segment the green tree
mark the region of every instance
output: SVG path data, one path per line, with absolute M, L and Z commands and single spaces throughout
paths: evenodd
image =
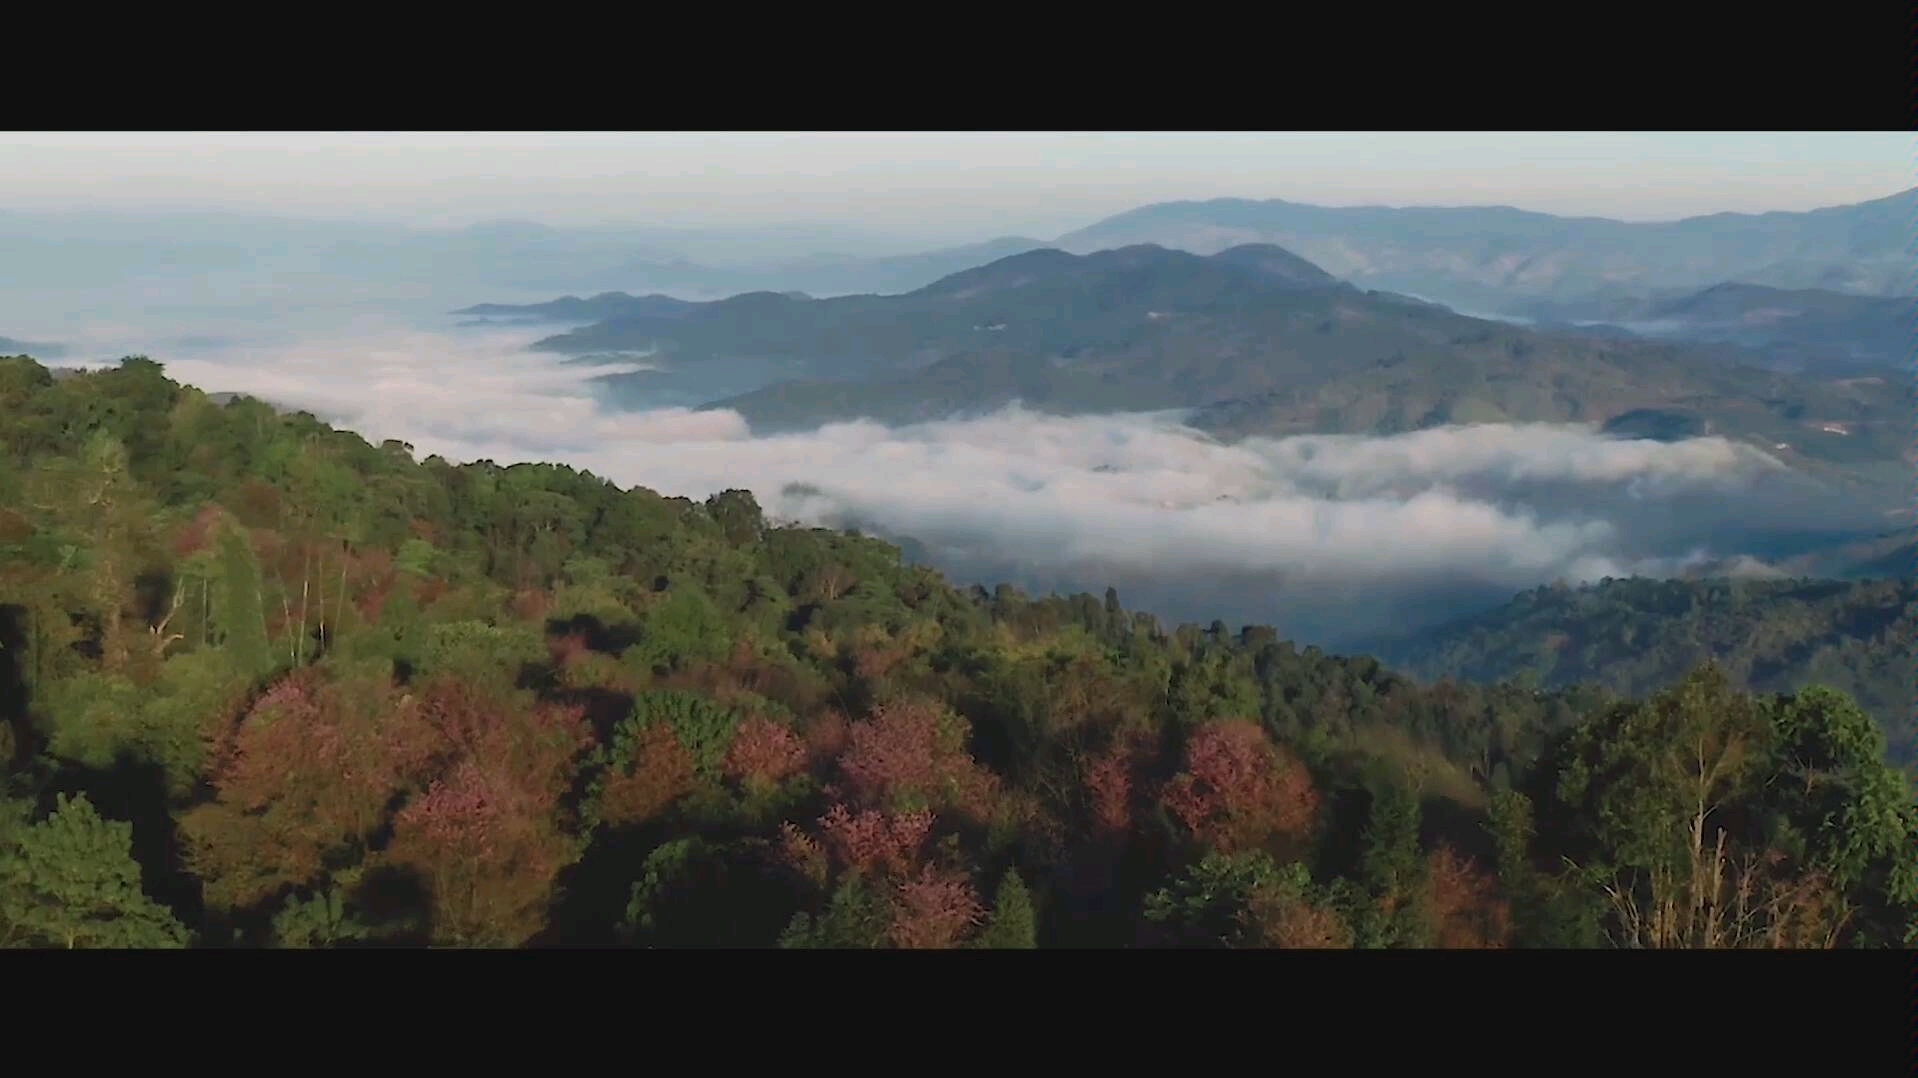
M 1613 939 L 1624 947 L 1717 947 L 1733 945 L 1735 927 L 1724 891 L 1733 854 L 1722 815 L 1741 795 L 1761 778 L 1762 765 L 1771 751 L 1774 732 L 1755 700 L 1736 691 L 1720 669 L 1706 665 L 1673 688 L 1642 703 L 1619 705 L 1580 726 L 1573 739 L 1573 756 L 1559 778 L 1559 798 L 1580 810 L 1599 849 L 1596 858 L 1580 868 L 1606 893 L 1613 910 Z
M 1767 846 L 1788 856 L 1795 871 L 1814 877 L 1841 897 L 1833 919 L 1842 922 L 1855 908 L 1864 916 L 1857 926 L 1866 941 L 1879 945 L 1896 945 L 1918 913 L 1918 816 L 1907 779 L 1886 762 L 1886 740 L 1878 725 L 1844 694 L 1816 685 L 1772 704 L 1775 746 L 1757 808 L 1768 824 Z
M 1213 852 L 1183 872 L 1170 883 L 1147 896 L 1143 914 L 1160 944 L 1194 949 L 1243 946 L 1249 939 L 1246 915 L 1255 891 L 1280 879 L 1279 866 L 1263 851 L 1229 855 Z
M 300 949 L 328 948 L 368 939 L 371 933 L 346 905 L 337 889 L 330 889 L 322 893 L 306 896 L 292 895 L 272 921 L 272 940 L 276 947 Z
M 1362 839 L 1361 878 L 1372 897 L 1355 920 L 1360 947 L 1415 947 L 1424 945 L 1424 920 L 1418 908 L 1422 870 L 1419 842 L 1422 813 L 1416 792 L 1398 781 L 1385 781 L 1375 789 L 1369 818 Z
M 85 795 L 70 799 L 60 794 L 54 812 L 25 832 L 12 853 L 0 860 L 0 916 L 13 940 L 29 945 L 74 948 L 180 948 L 187 944 L 187 932 L 171 913 L 141 890 L 140 870 L 131 853 L 132 824 L 102 819 Z
M 277 664 L 267 636 L 263 590 L 259 565 L 243 533 L 229 523 L 219 534 L 217 580 L 213 597 L 213 619 L 222 634 L 224 646 L 231 652 L 234 667 L 247 677 L 260 678 L 271 672 Z
M 854 873 L 846 877 L 833 892 L 826 910 L 816 917 L 806 912 L 797 913 L 779 938 L 778 944 L 781 949 L 875 949 L 885 945 L 888 922 L 886 906 L 875 884 Z
M 1017 869 L 1008 869 L 997 888 L 990 920 L 977 939 L 976 946 L 987 949 L 1036 949 L 1037 922 L 1030 894 Z

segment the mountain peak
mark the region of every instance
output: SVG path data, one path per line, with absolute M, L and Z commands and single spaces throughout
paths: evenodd
M 1238 287 L 1227 283 L 1237 278 L 1242 286 L 1248 272 L 1268 287 L 1326 286 L 1338 283 L 1337 279 L 1312 263 L 1280 247 L 1269 244 L 1248 244 L 1207 257 L 1153 243 L 1140 243 L 1076 255 L 1052 247 L 1016 254 L 945 278 L 919 291 L 923 295 L 962 299 L 1064 279 L 1086 280 L 1104 275 L 1122 275 L 1137 284 L 1147 282 L 1147 288 L 1213 279 L 1217 287 Z
M 1329 285 L 1337 283 L 1338 279 L 1315 264 L 1277 245 L 1265 243 L 1237 245 L 1212 256 L 1212 261 L 1254 270 L 1265 276 L 1302 285 Z

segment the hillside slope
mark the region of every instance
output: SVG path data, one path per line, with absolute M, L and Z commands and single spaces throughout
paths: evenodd
M 1861 581 L 1618 580 L 1583 589 L 1543 588 L 1522 594 L 1505 606 L 1405 640 L 1379 642 L 1372 650 L 1389 664 L 1426 679 L 1452 678 L 1489 683 L 1524 678 L 1545 688 L 1591 683 L 1626 696 L 1662 689 L 1702 662 L 1717 661 L 1735 681 L 1759 692 L 1790 692 L 1816 683 L 1832 686 L 1854 697 L 1883 724 L 1902 758 L 1912 759 L 1914 748 L 1914 646 L 1918 639 L 1918 581 L 1907 571 L 1902 577 Z
M 1383 434 L 1455 422 L 1604 422 L 1632 413 L 1748 441 L 1813 472 L 1858 474 L 1873 485 L 1895 482 L 1912 465 L 1905 381 L 1892 372 L 1877 380 L 1814 379 L 1741 365 L 1738 351 L 1726 347 L 1542 332 L 1470 318 L 1400 296 L 1360 291 L 1273 247 L 1236 248 L 1208 258 L 1151 246 L 1080 256 L 1041 250 L 958 274 L 912 294 L 803 302 L 762 293 L 706 305 L 681 318 L 615 320 L 548 339 L 544 346 L 572 353 L 657 347 L 672 371 L 610 376 L 614 397 L 636 404 L 671 377 L 735 368 L 754 357 L 777 356 L 783 381 L 706 402 L 740 412 L 758 430 L 788 430 L 859 416 L 897 423 L 995 409 L 1016 400 L 1053 413 L 1196 409 L 1193 425 L 1224 438 L 1312 433 Z
M 1820 289 L 1782 289 L 1731 281 L 1697 292 L 1564 304 L 1542 304 L 1527 308 L 1534 316 L 1554 320 L 1601 321 L 1644 335 L 1693 340 L 1727 342 L 1752 350 L 1774 364 L 1798 370 L 1842 369 L 1850 365 L 1908 366 L 1913 350 L 1915 305 L 1911 298 L 1851 294 Z
M 1895 947 L 1918 908 L 1897 875 L 1918 835 L 1918 816 L 1869 719 L 1829 692 L 1757 700 L 1703 670 L 1670 695 L 1637 702 L 1516 687 L 1419 686 L 1371 661 L 1298 650 L 1267 628 L 1165 627 L 1092 595 L 1030 599 L 1009 588 L 960 590 L 869 537 L 767 522 L 750 493 L 726 490 L 701 503 L 621 488 L 562 465 L 451 464 L 237 398 L 222 407 L 143 360 L 57 380 L 32 361 L 0 358 L 0 943 L 53 948 L 642 946 L 830 949 L 1104 947 Z M 1722 761 L 1733 787 L 1719 817 L 1738 880 L 1771 893 L 1831 896 L 1804 915 L 1741 921 L 1730 934 L 1648 933 L 1605 900 L 1622 889 L 1657 905 L 1639 862 L 1690 848 L 1686 826 L 1602 809 L 1683 797 L 1661 761 L 1677 735 L 1741 747 Z M 1564 871 L 1568 857 L 1615 872 Z

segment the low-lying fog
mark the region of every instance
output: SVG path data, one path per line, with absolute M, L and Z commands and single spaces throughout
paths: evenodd
M 1760 452 L 1712 437 L 1674 444 L 1609 440 L 1581 427 L 1492 426 L 1430 430 L 1388 438 L 1309 437 L 1219 445 L 1163 414 L 1060 418 L 1011 409 L 990 417 L 889 429 L 869 421 L 834 425 L 810 433 L 756 437 L 737 414 L 670 407 L 619 413 L 602 407 L 591 377 L 607 371 L 524 350 L 551 328 L 421 329 L 369 307 L 353 321 L 335 317 L 333 335 L 286 339 L 313 329 L 306 321 L 208 322 L 191 341 L 182 321 L 151 354 L 177 379 L 210 391 L 237 391 L 313 412 L 376 441 L 393 437 L 452 460 L 562 461 L 626 484 L 697 498 L 731 487 L 751 489 L 771 516 L 906 538 L 957 581 L 1096 592 L 1114 584 L 1127 604 L 1178 620 L 1272 623 L 1296 639 L 1330 645 L 1454 617 L 1539 583 L 1642 574 L 1669 575 L 1714 562 L 1734 572 L 1767 573 L 1766 563 L 1849 527 L 1871 527 L 1869 514 L 1822 495 Z M 141 338 L 98 329 L 82 359 Z

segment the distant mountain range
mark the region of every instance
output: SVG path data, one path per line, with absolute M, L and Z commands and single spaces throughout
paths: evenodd
M 66 347 L 60 344 L 31 342 L 0 336 L 0 355 L 28 355 L 41 360 L 65 358 L 67 352 Z
M 758 430 L 798 429 L 853 416 L 907 422 L 994 409 L 1014 401 L 1056 413 L 1194 409 L 1192 423 L 1226 438 L 1307 433 L 1388 433 L 1447 423 L 1526 421 L 1625 423 L 1620 433 L 1720 433 L 1747 440 L 1807 467 L 1889 474 L 1911 466 L 1906 376 L 1897 370 L 1861 380 L 1800 377 L 1744 365 L 1734 347 L 1636 339 L 1613 340 L 1466 317 L 1427 301 L 1356 288 L 1280 247 L 1257 243 L 1204 256 L 1145 244 L 1082 256 L 1045 248 L 974 267 L 905 294 L 808 299 L 758 292 L 700 304 L 606 296 L 583 302 L 614 317 L 544 339 L 537 347 L 577 357 L 646 353 L 657 370 L 607 375 L 610 393 L 631 406 L 659 405 L 662 388 L 684 391 L 674 402 L 737 410 Z
M 1586 303 L 1698 290 L 1729 281 L 1775 288 L 1910 297 L 1918 286 L 1911 223 L 1918 211 L 1918 188 L 1886 198 L 1814 211 L 1709 215 L 1668 222 L 1626 222 L 1601 218 L 1569 218 L 1502 207 L 1322 207 L 1276 200 L 1227 199 L 1151 204 L 1050 240 L 1011 236 L 919 254 L 745 258 L 718 265 L 685 245 L 669 256 L 660 235 L 646 234 L 652 245 L 623 261 L 577 259 L 571 267 L 514 277 L 520 287 L 632 289 L 711 297 L 745 292 L 799 290 L 822 296 L 908 292 L 966 268 L 1045 246 L 1081 254 L 1147 243 L 1206 255 L 1245 245 L 1277 245 L 1359 286 L 1425 296 L 1462 309 L 1522 315 L 1541 301 Z
M 637 297 L 620 292 L 607 292 L 585 299 L 569 295 L 549 302 L 525 305 L 481 304 L 461 309 L 452 313 L 490 320 L 526 323 L 589 323 L 634 318 L 672 318 L 698 308 L 698 303 L 657 294 Z
M 1696 289 L 1731 280 L 1786 289 L 1815 289 L 1910 297 L 1915 287 L 1913 221 L 1918 218 L 1918 188 L 1870 202 L 1797 213 L 1717 214 L 1669 222 L 1638 223 L 1596 218 L 1567 218 L 1500 207 L 1454 208 L 1319 207 L 1276 200 L 1227 199 L 1147 205 L 1058 238 L 1056 246 L 1077 253 L 1148 242 L 1206 254 L 1248 243 L 1276 243 L 1357 284 L 1425 295 L 1444 302 L 1504 313 L 1528 300 L 1640 295 L 1663 289 Z
M 704 299 L 747 292 L 798 290 L 821 296 L 909 292 L 953 273 L 1012 254 L 1050 247 L 1078 254 L 1148 244 L 1206 255 L 1245 245 L 1278 245 L 1359 286 L 1428 297 L 1460 309 L 1533 317 L 1539 304 L 1636 302 L 1658 293 L 1689 293 L 1730 281 L 1782 289 L 1910 297 L 1918 285 L 1910 223 L 1918 212 L 1918 189 L 1870 202 L 1805 212 L 1721 214 L 1654 223 L 1563 217 L 1499 207 L 1321 207 L 1275 200 L 1226 199 L 1146 205 L 1052 240 L 1008 237 L 921 253 L 877 256 L 823 255 L 745 259 L 716 265 L 699 253 L 669 253 L 655 242 L 624 259 L 606 259 L 604 244 L 562 266 L 555 245 L 587 243 L 558 233 L 538 243 L 518 236 L 514 285 L 525 288 L 643 290 Z

